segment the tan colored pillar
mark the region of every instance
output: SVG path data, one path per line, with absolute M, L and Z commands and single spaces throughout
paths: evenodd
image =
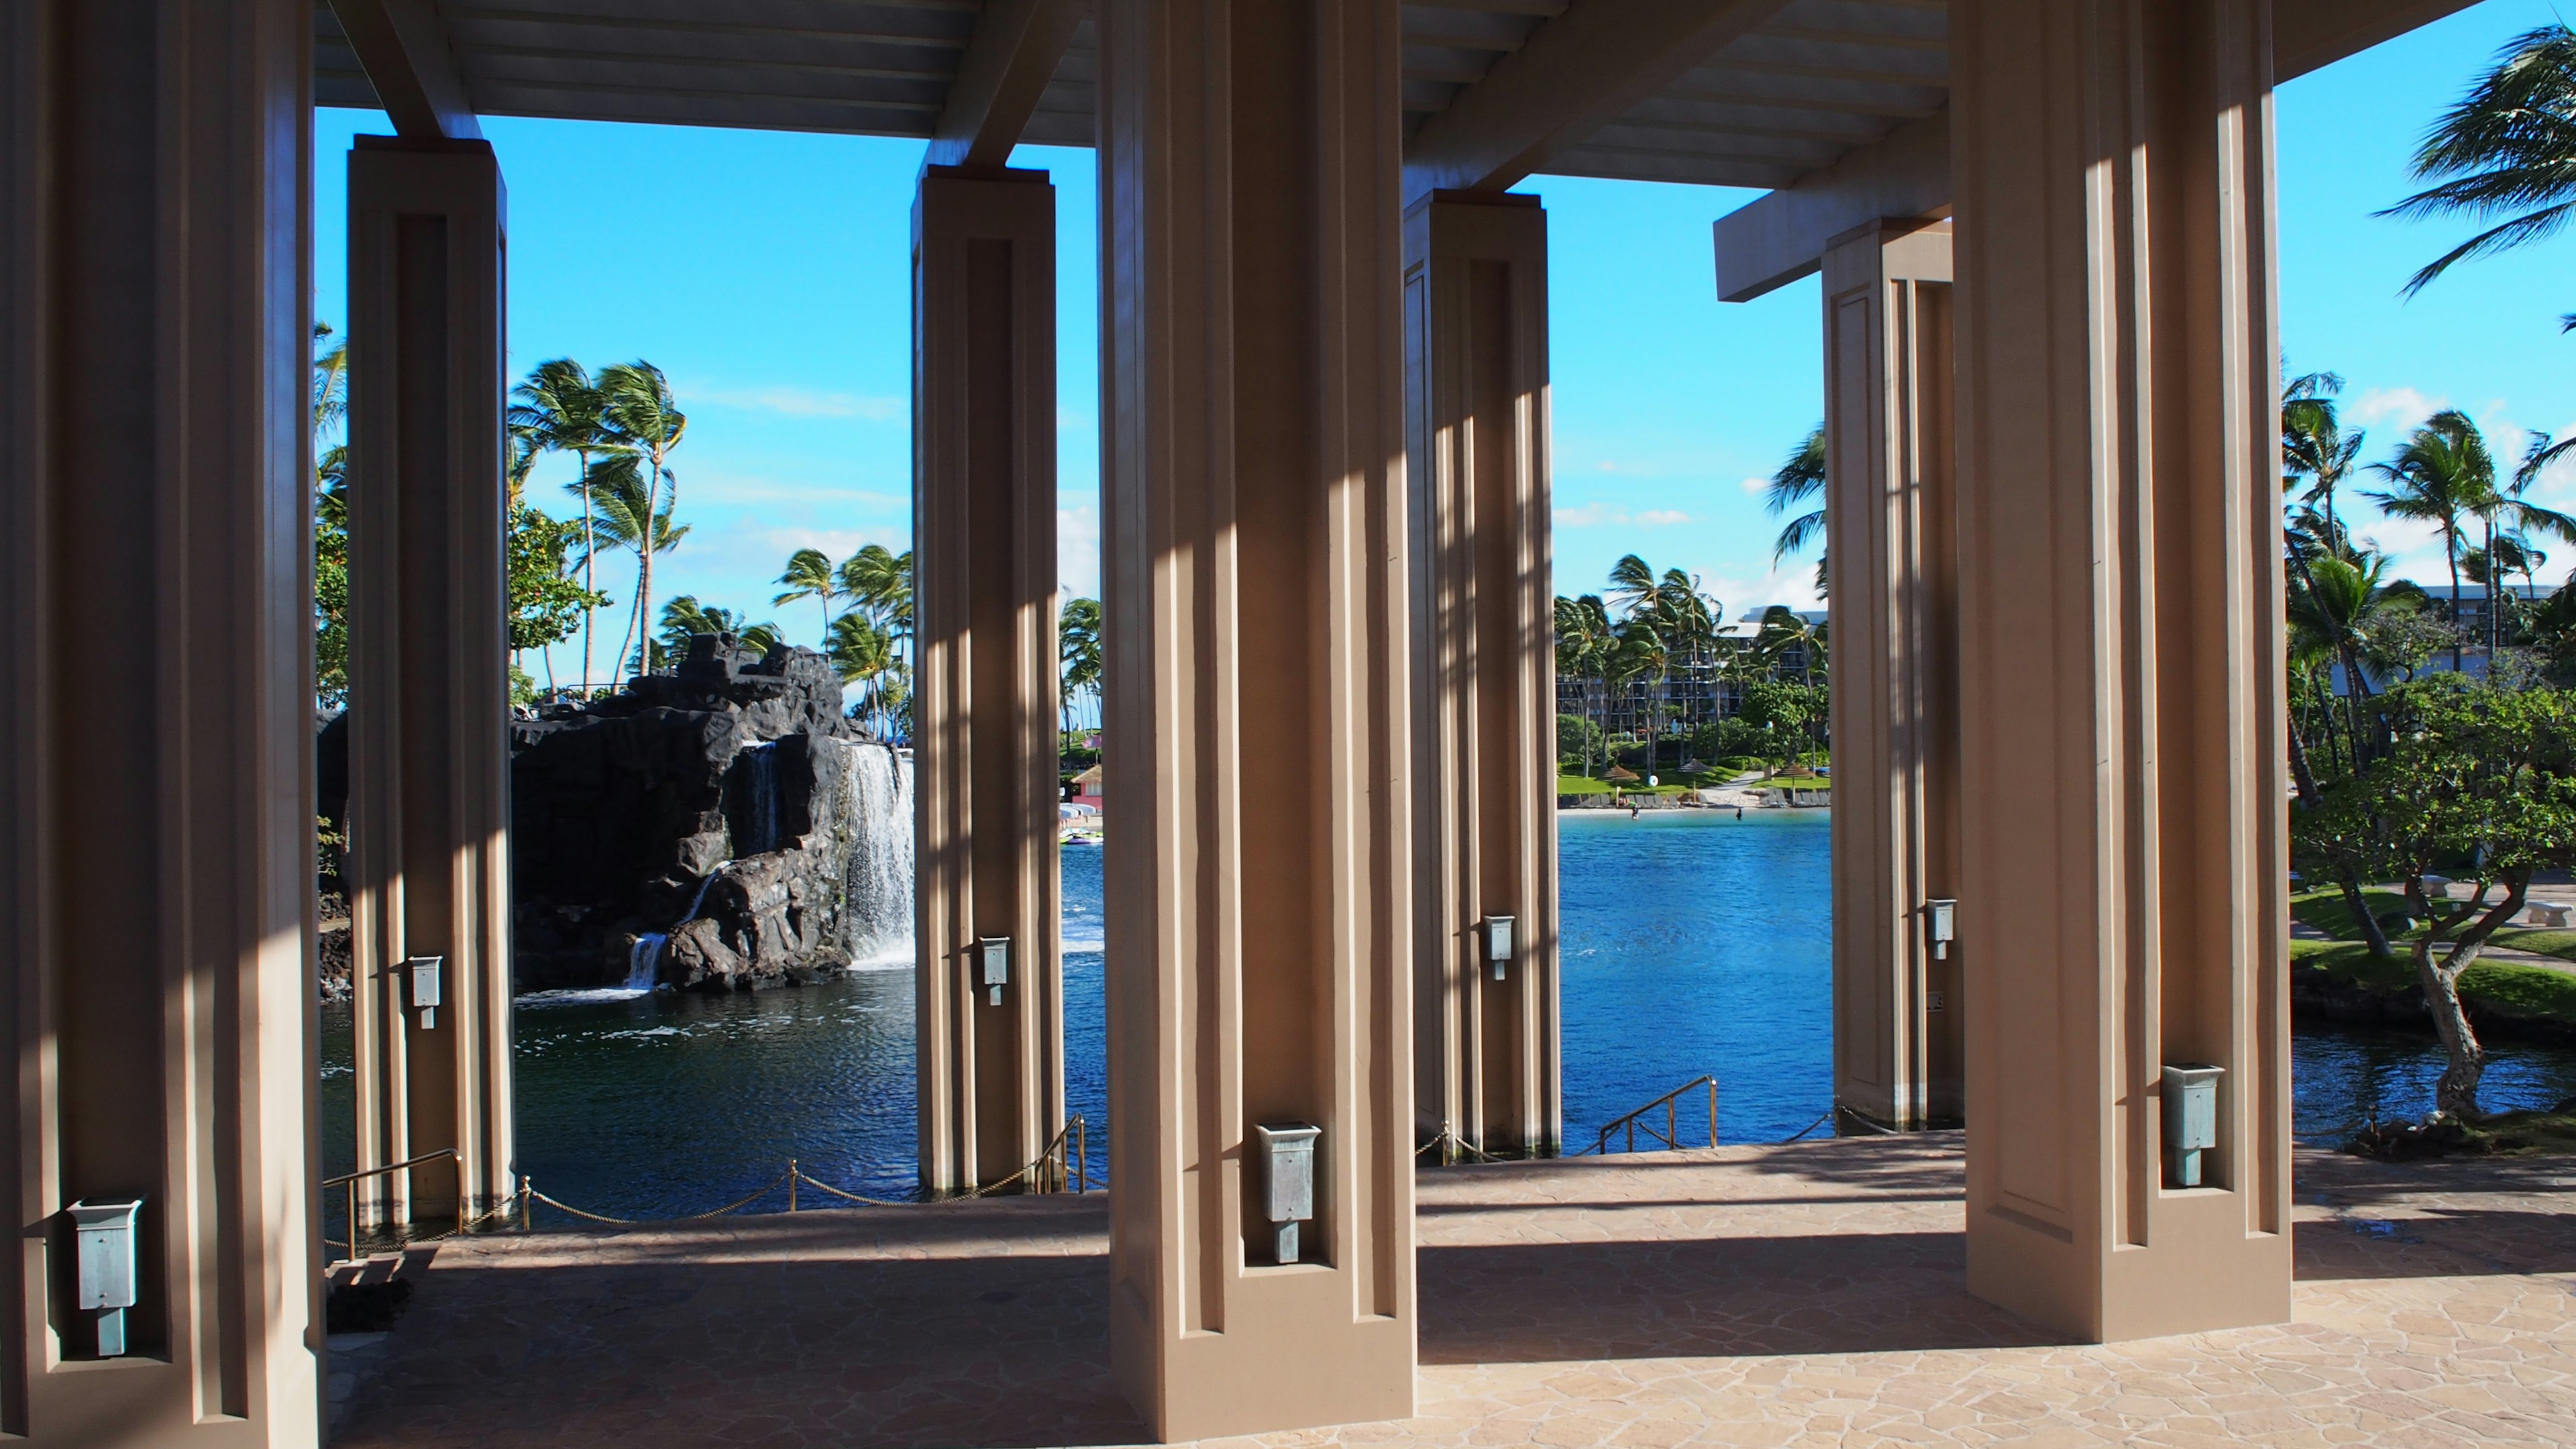
M 915 564 L 920 646 L 915 739 L 917 834 L 916 1016 L 920 1174 L 925 1186 L 945 1192 L 1004 1181 L 1038 1157 L 1064 1120 L 1057 813 L 1058 715 L 1054 190 L 1043 172 L 932 167 L 922 179 L 915 210 Z M 1009 941 L 999 1001 L 981 978 L 983 940 Z
M 1415 1138 L 1428 1144 L 1445 1130 L 1488 1154 L 1554 1155 L 1561 1138 L 1549 425 L 1546 216 L 1536 196 L 1435 193 L 1407 211 L 1404 236 L 1414 713 L 1415 900 L 1414 904 Z M 1497 980 L 1491 954 L 1501 945 L 1510 951 Z
M 311 5 L 278 0 L 180 8 L 131 0 L 27 0 L 0 28 L 0 502 L 0 581 L 15 628 L 11 707 L 0 713 L 0 1031 L 13 1055 L 0 1121 L 20 1246 L 0 1259 L 0 1432 L 26 1443 L 106 1449 L 313 1445 L 318 1439 L 320 1367 L 313 924 L 313 827 L 308 383 Z M 97 1361 L 98 1315 L 77 1302 L 73 1202 L 142 1200 L 125 1356 Z
M 2290 1306 L 2285 740 L 2269 0 L 1959 0 L 1952 13 L 1957 228 L 1964 940 L 1968 1006 L 1968 1282 L 1978 1294 L 2070 1335 L 2107 1340 L 2285 1320 Z M 2159 1064 L 2198 1062 L 2226 1068 L 2206 1188 L 2166 1189 L 2160 1174 Z
M 1961 1119 L 1962 951 L 1955 942 L 1936 944 L 1930 902 L 1958 897 L 1957 575 L 1953 477 L 1951 236 L 1949 222 L 1884 222 L 1838 238 L 1823 256 L 1831 630 L 1836 810 L 1832 833 L 1835 1102 L 1877 1123 L 1910 1130 Z
M 1414 1403 L 1409 857 L 1398 5 L 1384 0 L 1106 0 L 1099 11 L 1104 215 L 1108 1030 L 1113 1131 L 1112 1362 L 1117 1381 L 1160 1438 L 1183 1439 L 1408 1416 Z M 1313 1217 L 1301 1226 L 1301 1263 L 1275 1266 L 1254 1126 L 1286 1121 L 1320 1126 Z
M 350 853 L 358 1164 L 371 1168 L 454 1148 L 460 1160 L 369 1180 L 359 1199 L 360 1217 L 370 1224 L 477 1215 L 513 1191 L 506 657 L 503 606 L 503 188 L 488 143 L 360 137 L 350 155 Z M 440 961 L 437 1006 L 414 1005 L 423 958 Z

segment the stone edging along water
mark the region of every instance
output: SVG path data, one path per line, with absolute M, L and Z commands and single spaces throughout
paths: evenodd
M 2293 962 L 2290 974 L 2290 994 L 2294 1025 L 2350 1025 L 2394 1027 L 2431 1033 L 2434 1026 L 2420 986 L 2409 986 L 2400 991 L 2384 992 L 2337 980 L 2324 968 Z M 2526 1016 L 2505 1012 L 2472 996 L 2466 998 L 2472 1025 L 2481 1038 L 2576 1046 L 2576 1023 L 2552 1017 Z

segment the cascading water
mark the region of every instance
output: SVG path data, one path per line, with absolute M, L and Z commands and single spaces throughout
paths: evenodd
M 852 767 L 849 805 L 851 840 L 846 869 L 844 912 L 852 965 L 857 968 L 883 968 L 911 963 L 914 927 L 914 831 L 911 760 L 892 747 L 871 744 L 859 747 Z
M 638 936 L 630 951 L 630 966 L 622 990 L 638 993 L 649 992 L 657 985 L 658 964 L 662 949 L 668 939 L 667 933 L 649 932 Z
M 748 807 L 745 827 L 750 839 L 737 842 L 737 854 L 746 856 L 776 850 L 788 843 L 781 838 L 777 745 L 774 741 L 748 746 L 740 754 Z
M 644 993 L 652 991 L 658 983 L 660 958 L 669 936 L 669 932 L 647 932 L 639 935 L 631 948 L 629 972 L 622 989 L 629 992 Z M 721 862 L 702 879 L 687 908 L 674 924 L 674 929 L 696 918 L 708 891 L 728 861 Z

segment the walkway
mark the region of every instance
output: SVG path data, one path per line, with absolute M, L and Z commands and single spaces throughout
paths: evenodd
M 1425 1172 L 1420 1195 L 1420 1418 L 1250 1441 L 1276 1445 L 2091 1444 L 2465 1446 L 2576 1443 L 2576 1160 L 2382 1165 L 2303 1152 L 2295 1323 L 2114 1347 L 2065 1347 L 1963 1291 L 1960 1139 L 1947 1134 Z M 355 1398 L 337 1446 L 1025 1446 L 1132 1442 L 1142 1433 L 1106 1380 L 1104 1202 L 1068 1197 L 739 1219 L 687 1230 L 480 1239 L 446 1246 Z

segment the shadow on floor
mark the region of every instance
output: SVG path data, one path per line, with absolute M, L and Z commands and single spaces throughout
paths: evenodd
M 1827 1353 L 2032 1345 L 2055 1341 L 2045 1331 L 1967 1294 L 1963 1237 L 1956 1232 L 1641 1242 L 1599 1242 L 1423 1247 L 1418 1255 L 1424 1364 L 1446 1364 Z
M 445 1266 L 394 1336 L 389 1355 L 334 1446 L 591 1445 L 638 1449 L 716 1444 L 784 1449 L 808 1446 L 1091 1445 L 1141 1442 L 1147 1431 L 1117 1394 L 1107 1374 L 1106 1263 L 1098 1255 L 496 1268 Z

